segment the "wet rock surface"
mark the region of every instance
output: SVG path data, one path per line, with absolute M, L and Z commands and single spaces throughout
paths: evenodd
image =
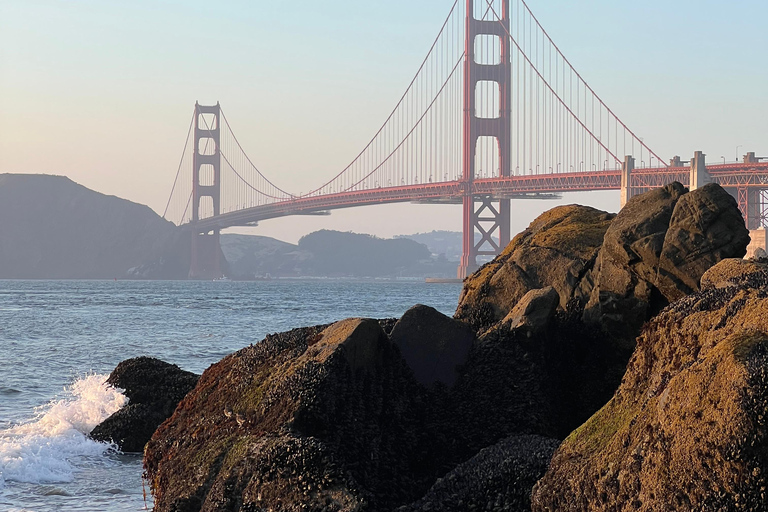
M 90 433 L 90 437 L 99 441 L 114 442 L 123 452 L 143 452 L 145 445 L 159 425 L 172 414 L 177 405 L 198 381 L 198 375 L 182 370 L 177 366 L 150 357 L 138 357 L 121 362 L 109 376 L 107 383 L 116 388 L 122 389 L 125 396 L 129 399 L 129 403 L 100 424 Z
M 419 512 L 436 511 L 459 512 L 495 510 L 513 512 L 529 512 L 531 507 L 530 496 L 532 487 L 545 472 L 552 456 L 560 441 L 536 436 L 513 436 L 482 450 L 470 460 L 460 465 L 436 482 L 423 498 L 409 505 L 399 508 L 396 512 Z
M 574 432 L 560 446 L 545 477 L 536 486 L 533 496 L 533 511 L 718 510 L 768 510 L 765 494 L 768 466 L 768 350 L 768 271 L 748 274 L 728 287 L 706 289 L 677 301 L 652 320 L 641 335 L 621 385 L 607 405 Z
M 391 340 L 400 350 L 401 354 L 419 382 L 428 387 L 438 383 L 448 386 L 453 385 L 459 374 L 459 367 L 465 363 L 475 338 L 474 332 L 465 324 L 444 315 L 433 308 L 422 305 L 417 305 L 407 311 L 391 331 Z

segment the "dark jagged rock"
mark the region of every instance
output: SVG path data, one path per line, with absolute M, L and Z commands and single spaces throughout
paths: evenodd
M 90 436 L 96 440 L 116 443 L 120 449 L 126 452 L 142 452 L 155 430 L 165 419 L 169 418 L 178 404 L 195 385 L 199 376 L 181 369 L 177 366 L 150 357 L 138 357 L 121 362 L 109 376 L 107 383 L 124 391 L 124 395 L 129 399 L 129 404 L 113 414 L 103 422 L 95 427 Z
M 585 207 L 572 206 L 555 208 L 541 215 L 496 258 L 466 280 L 455 317 L 468 323 L 481 332 L 502 320 L 529 291 L 550 286 L 557 291 L 560 301 L 559 308 L 564 311 L 571 302 L 584 307 L 584 322 L 601 328 L 621 348 L 631 351 L 642 324 L 672 301 L 698 289 L 702 274 L 721 259 L 744 256 L 749 239 L 748 233 L 735 200 L 717 184 L 711 184 L 691 192 L 677 182 L 632 198 L 617 216 Z
M 262 342 L 231 355 L 206 370 L 196 388 L 180 403 L 173 416 L 158 429 L 145 450 L 145 467 L 155 498 L 155 511 L 235 511 L 274 510 L 383 511 L 410 502 L 422 495 L 437 476 L 435 467 L 448 443 L 429 426 L 430 403 L 425 400 L 424 388 L 415 381 L 399 353 L 375 320 L 350 319 L 326 327 L 305 328 L 270 336 Z
M 610 402 L 565 440 L 554 456 L 546 476 L 536 486 L 533 496 L 533 511 L 612 511 L 647 510 L 712 511 L 729 510 L 768 511 L 765 490 L 768 485 L 768 370 L 768 270 L 738 276 L 727 286 L 709 288 L 676 301 L 650 322 L 641 335 L 621 385 Z
M 614 215 L 585 206 L 572 205 L 553 208 L 540 216 L 523 232 L 517 235 L 497 258 L 482 267 L 465 281 L 455 318 L 465 321 L 478 331 L 483 331 L 504 318 L 524 295 L 531 290 L 552 286 L 557 291 L 562 309 L 579 294 L 578 289 L 584 273 L 592 267 L 606 232 Z
M 407 311 L 395 325 L 391 332 L 391 340 L 400 350 L 403 357 L 413 371 L 416 378 L 423 385 L 429 387 L 438 382 L 448 386 L 453 385 L 458 375 L 458 367 L 466 362 L 471 347 L 475 339 L 474 332 L 465 324 L 444 315 L 433 308 L 422 305 L 416 305 Z
M 750 238 L 736 200 L 719 185 L 712 183 L 684 195 L 677 203 L 665 238 L 659 264 L 659 271 L 656 285 L 665 297 L 672 301 L 698 290 L 701 276 L 714 264 L 725 258 L 744 257 Z
M 598 325 L 622 344 L 631 349 L 642 325 L 672 301 L 699 289 L 700 279 L 707 269 L 722 259 L 743 256 L 750 239 L 735 200 L 718 185 L 712 184 L 690 192 L 677 182 L 632 198 L 613 221 L 607 232 L 594 269 L 589 275 L 592 285 L 590 300 L 585 309 L 584 318 L 587 323 Z
M 513 434 L 532 434 L 561 439 L 583 422 L 609 399 L 621 380 L 628 357 L 623 351 L 617 351 L 614 345 L 598 331 L 581 323 L 579 310 L 555 313 L 545 330 L 535 333 L 524 329 L 511 329 L 501 322 L 484 333 L 473 347 L 459 380 L 450 391 L 448 401 L 456 409 L 451 416 L 461 442 L 473 453 Z
M 594 269 L 589 276 L 592 288 L 590 299 L 585 309 L 584 317 L 586 322 L 600 326 L 611 334 L 632 342 L 643 324 L 653 312 L 659 312 L 669 302 L 659 293 L 654 293 L 660 259 L 668 227 L 676 204 L 687 191 L 680 183 L 673 183 L 666 186 L 631 198 L 613 221 L 607 231 Z
M 456 512 L 494 510 L 513 512 L 529 512 L 531 506 L 530 497 L 533 486 L 545 473 L 552 455 L 560 441 L 536 436 L 513 436 L 482 450 L 470 460 L 460 465 L 436 482 L 423 498 L 407 506 L 399 508 L 396 512 Z

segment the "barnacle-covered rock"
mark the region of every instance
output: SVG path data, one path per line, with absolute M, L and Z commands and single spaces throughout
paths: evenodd
M 725 287 L 711 287 L 677 301 L 652 320 L 641 334 L 623 380 L 611 401 L 572 434 L 559 447 L 544 478 L 537 484 L 533 494 L 533 511 L 619 511 L 642 510 L 712 511 L 729 510 L 765 511 L 768 468 L 768 282 L 768 270 L 746 275 Z
M 721 261 L 712 267 L 704 273 L 701 279 L 701 288 L 704 290 L 715 288 L 724 288 L 739 284 L 753 274 L 759 274 L 768 270 L 768 263 L 755 260 L 747 260 L 739 258 L 729 258 Z
M 391 341 L 399 347 L 402 355 L 419 382 L 428 387 L 438 383 L 448 386 L 453 385 L 459 373 L 459 369 L 466 361 L 475 338 L 474 332 L 465 324 L 446 316 L 429 306 L 417 305 L 408 310 L 397 322 L 391 332 Z
M 433 462 L 444 442 L 428 428 L 423 388 L 414 379 L 398 351 L 375 320 L 349 319 L 324 327 L 305 328 L 267 337 L 264 341 L 230 355 L 204 372 L 197 387 L 180 403 L 173 416 L 158 429 L 145 450 L 145 469 L 154 495 L 156 512 L 183 510 L 202 511 L 301 510 L 351 511 L 388 510 L 418 498 L 436 478 Z
M 550 439 L 537 436 L 528 435 L 510 437 L 482 450 L 470 460 L 458 466 L 438 481 L 432 487 L 421 499 L 407 506 L 402 507 L 396 512 L 426 512 L 430 511 L 453 512 L 464 512 L 470 510 L 498 510 L 508 512 L 530 512 L 530 491 L 534 484 L 545 473 L 552 455 L 559 444 L 558 440 Z
M 142 452 L 155 430 L 163 421 L 171 416 L 177 405 L 196 384 L 199 376 L 181 369 L 175 365 L 151 357 L 139 357 L 122 361 L 109 376 L 107 383 L 122 390 L 124 394 L 129 400 L 128 404 L 110 416 L 94 428 L 89 436 L 99 441 L 114 442 L 123 452 Z

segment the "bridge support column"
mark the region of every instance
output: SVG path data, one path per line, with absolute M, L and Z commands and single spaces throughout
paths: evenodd
M 760 189 L 743 184 L 736 187 L 726 189 L 736 200 L 745 222 L 746 227 L 751 230 L 760 228 L 764 222 L 764 210 L 766 206 L 766 190 Z
M 621 209 L 625 206 L 628 200 L 635 195 L 631 185 L 631 175 L 635 165 L 635 159 L 631 156 L 625 156 L 625 159 L 622 165 L 621 178 Z
M 707 184 L 712 182 L 712 179 L 706 167 L 705 156 L 702 151 L 696 151 L 690 165 L 690 173 L 689 190 L 695 190 L 702 187 Z
M 746 190 L 746 202 L 745 206 L 742 210 L 742 213 L 745 214 L 746 227 L 752 231 L 761 227 L 762 219 L 761 190 L 751 187 Z
M 483 155 L 487 162 L 494 162 L 499 168 L 492 170 L 500 177 L 509 177 L 511 168 L 511 44 L 508 35 L 510 24 L 509 0 L 501 0 L 500 21 L 477 20 L 474 15 L 475 0 L 466 0 L 464 80 L 463 173 L 464 196 L 463 201 L 463 252 L 457 276 L 462 279 L 473 273 L 478 267 L 477 257 L 485 255 L 497 256 L 510 242 L 510 199 L 474 194 L 473 182 L 476 172 L 476 159 L 478 155 L 478 143 L 481 137 L 495 139 L 498 155 Z M 490 118 L 486 112 L 481 118 L 477 111 L 477 95 L 479 82 L 487 82 L 481 91 L 488 91 L 487 83 L 495 84 L 499 92 L 499 113 Z M 494 42 L 498 41 L 500 56 L 499 63 L 478 62 L 475 53 L 475 43 L 479 36 L 491 37 Z M 476 229 L 481 234 L 480 241 L 475 242 Z
M 204 206 L 204 213 L 210 215 L 220 215 L 220 179 L 221 165 L 220 142 L 220 107 L 218 103 L 212 107 L 195 104 L 193 172 L 192 223 L 191 260 L 189 279 L 214 279 L 222 276 L 220 237 L 220 231 L 216 229 L 202 233 L 195 230 L 194 226 L 200 219 L 201 204 L 205 198 L 210 198 L 210 204 Z
M 747 227 L 751 230 L 757 230 L 763 227 L 764 223 L 764 212 L 766 205 L 766 199 L 768 196 L 768 190 L 751 187 L 744 187 L 744 192 L 740 187 L 738 192 L 739 200 L 739 205 L 745 217 Z M 761 161 L 756 156 L 755 152 L 749 152 L 744 155 L 743 160 L 743 164 L 756 164 Z M 741 200 L 742 195 L 746 200 L 743 206 Z

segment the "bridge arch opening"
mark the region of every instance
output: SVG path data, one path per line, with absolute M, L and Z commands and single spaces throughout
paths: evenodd
M 501 117 L 501 92 L 500 83 L 493 81 L 478 81 L 475 90 L 475 117 L 482 119 L 497 119 Z
M 501 14 L 504 0 L 491 0 L 490 2 L 486 2 L 486 0 L 479 0 L 474 2 L 473 1 L 472 17 L 477 20 L 483 20 L 487 21 L 496 19 L 494 13 L 495 12 Z
M 498 138 L 493 136 L 482 136 L 477 139 L 475 158 L 475 179 L 491 178 L 500 176 L 500 151 Z
M 211 186 L 215 185 L 215 167 L 211 164 L 201 164 L 199 172 L 199 185 L 204 186 Z
M 201 137 L 198 141 L 198 146 L 197 150 L 199 155 L 208 156 L 216 154 L 216 143 L 214 139 L 209 137 Z
M 474 62 L 481 65 L 497 65 L 501 63 L 501 56 L 502 42 L 500 37 L 492 34 L 480 34 L 475 37 L 474 44 Z
M 200 129 L 207 130 L 214 130 L 218 129 L 217 121 L 217 117 L 215 113 L 205 112 L 207 113 L 198 113 L 197 125 Z
M 214 216 L 214 199 L 210 196 L 202 196 L 199 200 L 198 206 L 199 206 L 198 214 L 200 219 L 208 218 Z

